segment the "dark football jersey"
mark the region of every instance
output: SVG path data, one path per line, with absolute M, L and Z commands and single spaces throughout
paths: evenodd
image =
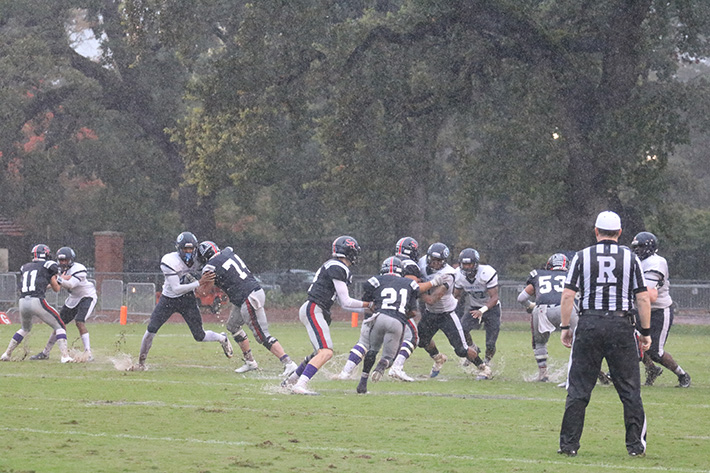
M 418 279 L 422 279 L 421 271 L 418 264 L 414 261 L 410 259 L 402 259 L 403 269 L 403 276 L 414 276 Z
M 203 268 L 203 272 L 208 271 L 214 271 L 216 276 L 215 279 L 215 285 L 224 291 L 229 297 L 231 302 L 235 305 L 240 306 L 252 291 L 260 289 L 259 283 L 239 256 L 233 252 L 230 248 L 226 248 L 211 258 Z
M 330 259 L 323 264 L 316 273 L 314 280 L 309 287 L 308 292 L 308 300 L 317 304 L 328 313 L 337 296 L 333 280 L 338 280 L 343 281 L 349 286 L 352 282 L 352 276 L 348 267 L 342 262 L 336 259 Z
M 560 305 L 561 297 L 567 275 L 567 271 L 539 269 L 530 272 L 526 285 L 531 284 L 535 290 L 535 303 L 538 305 Z
M 59 265 L 54 261 L 35 261 L 24 264 L 21 268 L 20 292 L 22 297 L 28 296 L 33 297 L 44 298 L 48 286 L 53 276 L 59 274 Z
M 373 276 L 364 283 L 363 288 L 364 292 L 362 300 L 374 302 L 374 311 L 393 317 L 401 321 L 403 324 L 407 322 L 409 313 L 416 308 L 416 304 L 419 294 L 419 287 L 418 283 L 410 279 L 390 274 Z

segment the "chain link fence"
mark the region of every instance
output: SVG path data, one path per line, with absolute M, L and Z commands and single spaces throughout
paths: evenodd
M 92 280 L 96 282 L 99 299 L 96 309 L 96 316 L 100 318 L 107 313 L 118 312 L 122 306 L 126 306 L 129 314 L 148 316 L 152 311 L 158 298 L 163 278 L 161 273 L 102 273 L 94 274 L 90 273 Z M 710 281 L 699 281 L 679 280 L 672 282 L 671 293 L 678 315 L 689 315 L 710 321 Z M 11 310 L 17 306 L 19 274 L 15 273 L 0 273 L 0 312 L 17 312 Z M 517 302 L 517 297 L 524 286 L 524 282 L 509 280 L 499 280 L 499 295 L 504 312 L 519 312 L 523 310 Z M 58 293 L 48 290 L 46 296 L 49 303 L 55 307 L 62 306 L 68 294 L 64 288 Z M 352 291 L 353 295 L 358 296 L 362 293 L 362 283 L 368 278 L 364 276 L 355 276 Z

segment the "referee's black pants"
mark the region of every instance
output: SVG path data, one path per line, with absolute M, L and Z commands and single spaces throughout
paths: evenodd
M 602 359 L 606 359 L 615 388 L 623 405 L 626 434 L 626 446 L 629 453 L 645 453 L 646 441 L 646 420 L 640 392 L 640 383 L 639 360 L 634 329 L 629 318 L 610 315 L 581 315 L 574 336 L 568 380 L 568 391 L 560 436 L 560 448 L 567 451 L 579 449 L 586 410 L 601 367 Z

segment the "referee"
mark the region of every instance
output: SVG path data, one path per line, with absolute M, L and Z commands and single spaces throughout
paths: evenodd
M 621 220 L 615 212 L 605 211 L 598 215 L 595 225 L 596 244 L 577 253 L 572 260 L 561 299 L 561 340 L 563 345 L 572 348 L 567 384 L 567 397 L 560 435 L 560 454 L 575 456 L 579 448 L 586 410 L 601 367 L 602 359 L 606 359 L 618 395 L 623 405 L 626 434 L 626 448 L 630 456 L 644 456 L 646 447 L 646 420 L 640 392 L 639 347 L 634 333 L 635 327 L 631 311 L 634 307 L 634 300 L 639 313 L 641 350 L 650 348 L 650 301 L 639 258 L 628 248 L 617 243 L 621 233 Z M 574 299 L 577 292 L 580 292 L 580 315 L 574 338 L 569 328 Z

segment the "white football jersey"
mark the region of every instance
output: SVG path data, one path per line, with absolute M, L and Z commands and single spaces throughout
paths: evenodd
M 422 283 L 433 279 L 434 275 L 441 273 L 445 275 L 444 282 L 448 287 L 447 292 L 438 301 L 431 305 L 427 304 L 426 305 L 427 310 L 433 313 L 441 313 L 455 311 L 457 304 L 457 300 L 454 298 L 453 293 L 456 269 L 446 263 L 439 271 L 428 275 L 426 268 L 426 256 L 419 259 L 419 264 L 422 275 Z
M 86 267 L 82 264 L 76 262 L 63 274 L 71 276 L 62 282 L 62 286 L 69 294 L 64 304 L 70 308 L 74 308 L 83 298 L 88 297 L 97 300 L 97 295 L 94 283 L 87 278 L 88 273 Z
M 191 272 L 192 268 L 188 267 L 180 257 L 179 253 L 176 251 L 163 256 L 160 263 L 160 267 L 165 279 L 162 291 L 162 295 L 171 298 L 177 298 L 192 290 L 196 289 L 199 285 L 197 281 L 187 284 L 179 284 L 179 280 L 185 275 Z M 176 284 L 181 287 L 173 287 L 170 280 L 178 281 Z M 169 277 L 171 276 L 177 276 L 177 279 Z M 190 289 L 186 288 L 190 285 Z
M 652 288 L 657 288 L 658 294 L 656 301 L 651 304 L 651 309 L 656 309 L 670 307 L 672 303 L 670 292 L 670 285 L 668 265 L 665 258 L 657 254 L 654 254 L 649 257 L 641 261 L 641 265 L 647 285 Z
M 473 281 L 469 280 L 464 272 L 458 267 L 456 271 L 456 281 L 455 285 L 457 289 L 463 290 L 468 296 L 469 307 L 474 309 L 486 306 L 490 298 L 488 290 L 498 286 L 498 277 L 497 272 L 492 266 L 481 264 L 478 267 L 476 275 Z

